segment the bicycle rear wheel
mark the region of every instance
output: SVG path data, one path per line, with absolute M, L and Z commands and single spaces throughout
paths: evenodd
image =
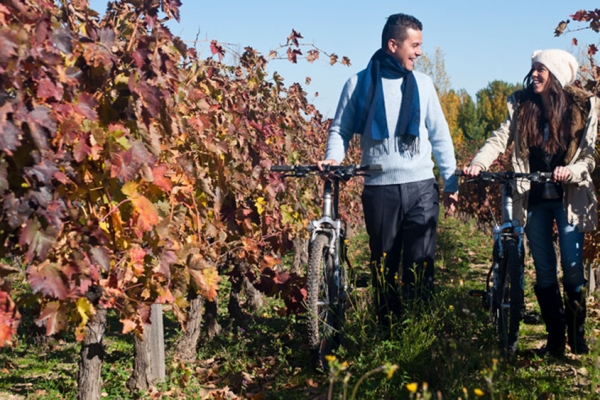
M 320 234 L 310 243 L 307 276 L 307 309 L 308 313 L 307 324 L 309 346 L 315 367 L 327 370 L 326 355 L 330 354 L 340 333 L 341 321 L 343 314 L 339 316 L 338 286 L 334 279 L 334 268 L 333 255 L 330 251 L 330 237 L 325 234 Z
M 518 347 L 519 330 L 524 299 L 524 282 L 523 259 L 519 254 L 518 243 L 514 240 L 506 240 L 504 243 L 504 257 L 500 260 L 499 267 L 499 276 L 498 285 L 496 288 L 496 300 L 493 307 L 496 307 L 497 330 L 499 335 L 500 347 L 501 351 L 504 356 L 510 356 L 515 355 Z

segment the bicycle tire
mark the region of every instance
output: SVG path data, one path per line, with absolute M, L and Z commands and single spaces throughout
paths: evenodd
M 499 303 L 496 303 L 498 315 L 497 324 L 501 351 L 502 355 L 510 357 L 515 355 L 518 347 L 519 331 L 522 314 L 522 309 L 524 301 L 524 282 L 523 259 L 519 254 L 518 243 L 511 239 L 504 242 L 504 256 L 500 262 L 500 270 Z
M 334 348 L 336 338 L 339 334 L 340 327 L 339 304 L 333 275 L 334 269 L 333 256 L 330 252 L 330 237 L 325 234 L 318 234 L 309 247 L 309 254 L 307 274 L 307 309 L 308 313 L 307 322 L 308 339 L 312 360 L 315 367 L 327 371 L 327 362 L 324 357 L 331 353 Z

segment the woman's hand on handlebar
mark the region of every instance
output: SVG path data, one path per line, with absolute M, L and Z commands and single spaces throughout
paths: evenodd
M 337 161 L 333 159 L 329 159 L 325 160 L 317 161 L 317 165 L 319 169 L 319 170 L 323 171 L 325 165 L 338 165 Z
M 467 176 L 471 178 L 477 177 L 481 171 L 482 169 L 480 166 L 476 165 L 471 165 L 467 167 L 466 167 L 463 169 L 463 173 Z
M 571 173 L 568 168 L 567 168 L 563 166 L 558 166 L 554 169 L 553 174 L 553 179 L 557 182 L 562 182 L 566 181 L 570 178 L 571 174 Z

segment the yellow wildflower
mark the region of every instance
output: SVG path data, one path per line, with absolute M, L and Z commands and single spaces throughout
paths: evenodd
M 417 391 L 418 385 L 418 384 L 414 382 L 406 384 L 406 388 L 412 393 L 415 393 Z

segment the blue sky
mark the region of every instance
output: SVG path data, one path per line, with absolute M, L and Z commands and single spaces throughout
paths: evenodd
M 437 46 L 444 53 L 445 67 L 453 89 L 465 89 L 474 99 L 476 92 L 496 79 L 511 83 L 521 83 L 529 69 L 531 52 L 536 49 L 559 48 L 577 54 L 577 49 L 570 43 L 573 37 L 579 38 L 579 43 L 599 43 L 600 35 L 588 30 L 565 35 L 558 38 L 554 37 L 554 30 L 558 23 L 581 9 L 590 10 L 600 7 L 599 1 L 585 0 L 436 0 L 393 1 L 389 0 L 358 1 L 354 0 L 305 0 L 301 1 L 273 0 L 182 0 L 181 22 L 169 25 L 173 33 L 190 42 L 199 37 L 197 48 L 203 57 L 210 57 L 209 44 L 212 38 L 233 48 L 252 47 L 265 55 L 282 44 L 293 29 L 303 35 L 305 43 L 312 43 L 326 52 L 349 57 L 353 66 L 329 65 L 325 57 L 312 64 L 302 61 L 295 65 L 285 60 L 274 60 L 269 63 L 269 73 L 276 71 L 285 78 L 285 83 L 300 82 L 315 106 L 327 117 L 333 117 L 341 89 L 347 78 L 365 67 L 370 57 L 380 45 L 381 30 L 388 15 L 401 12 L 413 15 L 423 22 L 423 51 L 432 57 Z M 102 13 L 106 8 L 107 0 L 90 0 L 90 7 Z M 584 26 L 571 21 L 568 28 L 573 29 Z M 311 77 L 311 85 L 304 85 L 306 76 Z

